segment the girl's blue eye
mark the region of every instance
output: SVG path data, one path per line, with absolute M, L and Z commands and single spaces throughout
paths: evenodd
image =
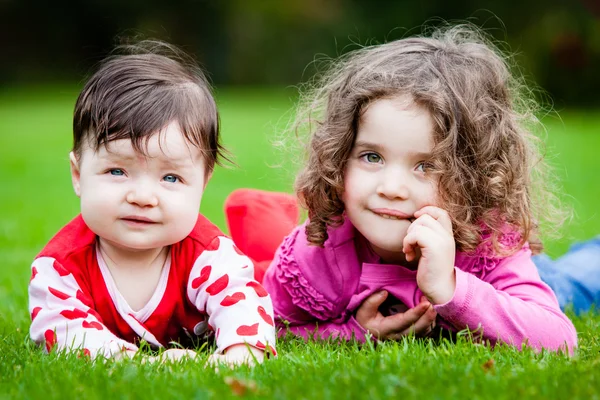
M 166 175 L 163 179 L 167 182 L 171 183 L 175 183 L 179 181 L 179 178 L 177 176 L 170 174 L 171 175 Z
M 381 161 L 381 157 L 378 154 L 374 153 L 368 153 L 364 155 L 363 156 L 367 162 L 372 163 L 378 163 Z
M 111 175 L 116 176 L 122 176 L 124 175 L 124 171 L 121 169 L 112 169 L 109 171 Z

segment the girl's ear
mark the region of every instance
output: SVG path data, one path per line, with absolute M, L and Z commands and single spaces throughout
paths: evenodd
M 70 161 L 70 168 L 72 180 L 73 187 L 75 192 L 78 197 L 80 197 L 80 169 L 79 162 L 76 156 L 72 151 L 69 155 Z

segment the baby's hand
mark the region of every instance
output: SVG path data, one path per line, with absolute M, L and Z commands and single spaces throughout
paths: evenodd
M 242 364 L 254 365 L 256 362 L 261 363 L 264 361 L 264 351 L 254 347 L 243 344 L 239 344 L 228 347 L 223 354 L 214 354 L 209 357 L 208 363 L 218 368 L 219 364 L 224 364 L 227 366 L 234 366 Z
M 447 212 L 440 208 L 432 206 L 426 206 L 415 213 L 416 220 L 410 225 L 403 243 L 403 249 L 407 261 L 413 261 L 416 256 L 416 248 L 420 250 L 421 256 L 418 263 L 417 280 L 418 286 L 432 304 L 442 304 L 447 302 L 453 297 L 456 284 L 454 268 L 455 256 L 455 244 L 451 220 Z
M 186 349 L 168 349 L 156 356 L 146 355 L 142 357 L 142 363 L 162 363 L 169 362 L 178 361 L 185 358 L 194 359 L 197 357 L 197 353 L 195 351 Z
M 197 353 L 195 351 L 187 349 L 179 349 L 173 348 L 175 349 L 169 349 L 165 351 L 159 356 L 155 357 L 163 361 L 161 362 L 168 361 L 178 361 L 185 358 L 194 359 L 197 357 Z
M 429 335 L 435 326 L 435 321 L 437 314 L 428 300 L 424 296 L 419 304 L 403 313 L 399 313 L 385 317 L 379 310 L 380 305 L 384 302 L 387 297 L 387 291 L 383 291 L 370 295 L 360 306 L 356 313 L 356 319 L 359 324 L 377 338 L 381 340 L 397 340 L 413 332 L 417 336 L 425 336 Z

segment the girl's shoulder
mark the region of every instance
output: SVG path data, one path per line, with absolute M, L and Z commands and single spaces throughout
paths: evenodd
M 356 251 L 354 246 L 355 230 L 352 224 L 346 219 L 339 226 L 327 228 L 328 238 L 322 246 L 313 245 L 308 241 L 306 233 L 306 227 L 308 220 L 294 229 L 284 240 L 279 250 L 285 249 L 292 252 L 297 257 L 309 256 L 318 258 L 323 257 L 327 252 Z
M 474 252 L 457 252 L 455 261 L 456 267 L 466 272 L 473 274 L 481 279 L 497 268 L 501 262 L 505 262 L 520 255 L 524 252 L 530 253 L 529 243 L 525 242 L 520 248 L 517 248 L 522 238 L 521 234 L 515 229 L 506 228 L 498 237 L 498 242 L 499 252 L 494 246 L 491 233 L 484 233 L 480 244 Z

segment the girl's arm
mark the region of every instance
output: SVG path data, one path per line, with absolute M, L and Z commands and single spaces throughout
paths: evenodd
M 88 295 L 80 287 L 72 274 L 52 257 L 40 257 L 33 262 L 31 280 L 29 286 L 29 309 L 32 320 L 30 331 L 30 336 L 37 344 L 43 344 L 49 353 L 53 350 L 80 351 L 84 354 L 94 358 L 99 355 L 118 358 L 132 355 L 138 350 L 136 346 L 119 338 L 107 329 L 97 312 L 91 307 L 92 303 Z
M 302 265 L 303 261 L 294 258 L 295 247 L 300 240 L 306 240 L 303 234 L 303 226 L 287 237 L 280 246 L 273 261 L 267 270 L 263 282 L 264 286 L 273 299 L 273 305 L 280 336 L 289 332 L 305 339 L 314 338 L 322 339 L 337 338 L 348 340 L 355 338 L 363 342 L 367 331 L 361 327 L 350 312 L 344 317 L 337 311 L 340 307 L 316 289 L 314 284 L 303 272 L 310 265 Z M 318 252 L 321 250 L 316 248 L 311 251 Z M 320 264 L 324 264 L 324 261 L 316 260 Z M 317 258 L 320 254 L 312 255 Z M 312 265 L 314 269 L 319 265 Z
M 494 342 L 498 340 L 520 347 L 526 344 L 536 349 L 565 350 L 571 354 L 577 345 L 577 333 L 572 323 L 560 309 L 555 296 L 551 289 L 540 279 L 528 248 L 524 248 L 512 256 L 498 260 L 496 267 L 489 268 L 483 280 L 471 274 L 455 268 L 456 278 L 456 287 L 453 298 L 446 303 L 435 306 L 436 311 L 458 330 L 466 328 L 473 330 L 479 329 L 485 338 Z
M 209 248 L 200 254 L 191 271 L 187 284 L 187 296 L 197 309 L 209 316 L 208 323 L 215 330 L 217 353 L 222 354 L 235 345 L 248 345 L 263 351 L 269 346 L 271 354 L 275 354 L 275 331 L 271 298 L 267 292 L 254 278 L 254 271 L 252 263 L 249 258 L 239 252 L 230 239 L 222 236 L 214 239 Z

